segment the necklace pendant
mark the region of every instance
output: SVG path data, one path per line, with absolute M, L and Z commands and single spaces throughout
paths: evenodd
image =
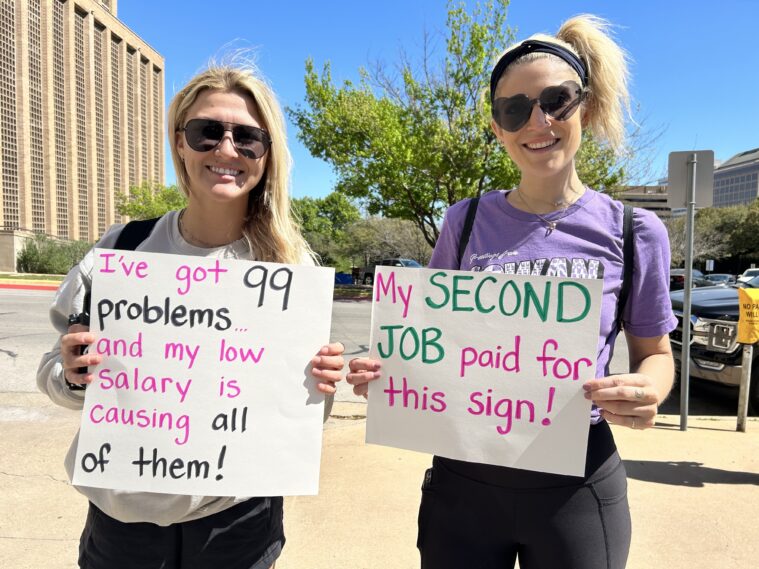
M 553 231 L 556 229 L 557 225 L 557 223 L 553 221 L 549 221 L 547 226 L 549 230 L 549 231 Z

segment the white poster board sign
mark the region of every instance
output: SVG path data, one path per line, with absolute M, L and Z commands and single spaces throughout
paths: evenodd
M 370 356 L 382 361 L 382 377 L 370 384 L 366 441 L 372 443 L 431 453 L 454 459 L 569 475 L 582 475 L 584 471 L 591 403 L 583 397 L 582 382 L 595 377 L 603 280 L 578 280 L 445 270 L 378 267 L 374 288 Z
M 91 368 L 95 378 L 86 391 L 73 483 L 85 486 L 165 493 L 222 496 L 314 495 L 318 490 L 323 409 L 323 399 L 310 372 L 310 360 L 329 339 L 334 276 L 333 269 L 128 251 L 96 249 L 91 302 L 91 329 L 98 339 L 92 349 L 105 356 L 101 365 Z

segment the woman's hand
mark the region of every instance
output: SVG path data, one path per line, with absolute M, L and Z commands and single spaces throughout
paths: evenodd
M 380 374 L 381 364 L 379 360 L 368 358 L 355 358 L 349 361 L 350 372 L 347 374 L 346 379 L 349 384 L 353 385 L 354 394 L 368 397 L 368 386 L 369 382 L 377 379 L 382 375 Z
M 342 370 L 344 366 L 344 360 L 342 356 L 345 349 L 343 343 L 337 342 L 323 346 L 319 351 L 317 355 L 313 357 L 311 361 L 312 367 L 311 373 L 317 380 L 317 389 L 323 393 L 328 394 L 334 394 L 336 391 L 336 382 L 342 380 Z
M 95 335 L 89 332 L 89 327 L 81 324 L 74 324 L 68 328 L 68 333 L 61 337 L 61 353 L 63 361 L 64 377 L 69 383 L 77 385 L 90 384 L 95 376 L 88 371 L 84 373 L 79 373 L 79 369 L 100 364 L 103 356 L 93 353 L 82 353 L 85 347 L 92 345 L 96 340 Z
M 645 429 L 654 426 L 659 402 L 657 389 L 653 381 L 649 376 L 639 373 L 630 373 L 611 376 L 588 381 L 583 384 L 586 399 L 592 400 L 600 409 L 602 417 L 610 423 L 622 425 L 635 429 Z

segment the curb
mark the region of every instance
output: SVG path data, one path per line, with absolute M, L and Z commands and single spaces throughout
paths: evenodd
M 58 288 L 60 283 L 46 284 L 11 282 L 0 282 L 0 289 L 29 290 L 56 291 Z

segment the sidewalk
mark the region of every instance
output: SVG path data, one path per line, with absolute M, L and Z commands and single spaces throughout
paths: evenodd
M 734 418 L 690 417 L 688 432 L 679 432 L 679 417 L 663 416 L 656 428 L 644 432 L 615 428 L 615 435 L 629 474 L 629 495 L 633 519 L 633 540 L 628 569 L 672 568 L 707 569 L 756 566 L 759 550 L 755 524 L 759 507 L 759 421 L 750 420 L 747 433 L 736 433 Z M 338 402 L 325 428 L 319 497 L 287 497 L 285 519 L 288 542 L 276 569 L 401 569 L 418 567 L 418 555 L 415 548 L 417 511 L 422 474 L 430 461 L 428 455 L 364 444 L 365 403 Z M 0 481 L 3 491 L 0 501 L 0 558 L 8 569 L 75 569 L 76 551 L 86 509 L 86 500 L 67 484 L 61 461 L 78 424 L 78 414 L 52 405 L 45 396 L 34 393 L 0 393 Z

